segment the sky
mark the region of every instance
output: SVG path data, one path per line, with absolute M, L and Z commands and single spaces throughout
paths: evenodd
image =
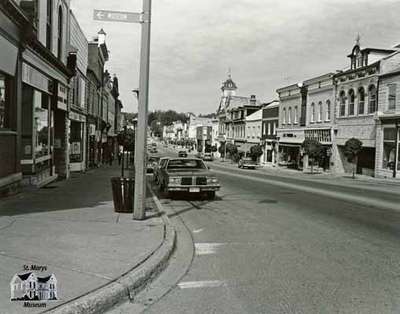
M 277 99 L 276 89 L 327 73 L 346 68 L 350 64 L 347 57 L 355 43 L 356 36 L 360 34 L 361 47 L 391 48 L 400 43 L 400 1 L 395 0 L 200 0 L 153 0 L 152 7 L 149 110 L 175 110 L 179 112 L 211 113 L 217 110 L 221 94 L 221 84 L 227 77 L 230 67 L 232 78 L 238 87 L 237 95 L 246 96 L 255 95 L 262 103 Z M 137 102 L 131 90 L 138 88 L 141 25 L 135 24 L 93 21 L 93 9 L 141 12 L 142 0 L 71 0 L 71 7 L 88 39 L 92 40 L 102 27 L 108 35 L 106 41 L 110 54 L 110 59 L 106 64 L 107 71 L 119 77 L 120 96 L 126 112 L 137 112 Z

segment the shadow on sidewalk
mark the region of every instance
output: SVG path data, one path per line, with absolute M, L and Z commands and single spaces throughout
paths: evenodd
M 118 166 L 104 166 L 104 167 L 89 171 L 85 173 L 73 173 L 70 179 L 55 182 L 42 189 L 33 190 L 29 190 L 8 198 L 0 200 L 0 216 L 8 216 L 21 215 L 31 213 L 67 210 L 82 208 L 91 208 L 107 204 L 112 201 L 111 177 L 120 175 L 120 171 Z

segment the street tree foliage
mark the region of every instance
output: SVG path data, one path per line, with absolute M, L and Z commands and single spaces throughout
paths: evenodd
M 215 119 L 217 117 L 216 113 L 210 113 L 208 114 L 200 114 L 199 117 L 204 118 Z
M 226 146 L 226 150 L 229 155 L 232 156 L 238 153 L 238 147 L 231 143 L 227 143 Z
M 349 162 L 354 164 L 353 165 L 353 171 L 352 175 L 353 179 L 355 178 L 356 166 L 357 166 L 358 156 L 360 152 L 362 149 L 362 143 L 359 139 L 355 138 L 350 138 L 350 139 L 346 141 L 344 148 L 344 154 Z
M 218 151 L 223 159 L 225 156 L 225 144 L 224 142 L 222 143 L 221 144 L 218 149 Z
M 310 158 L 311 164 L 311 173 L 313 173 L 313 169 L 314 163 L 315 161 L 319 161 L 323 155 L 323 146 L 318 140 L 312 139 L 305 139 L 302 144 L 303 149 L 305 154 Z
M 263 150 L 261 145 L 257 144 L 258 145 L 251 146 L 250 149 L 250 154 L 249 154 L 252 159 L 252 160 L 257 161 L 259 157 L 263 154 Z
M 148 123 L 151 129 L 152 133 L 156 135 L 161 137 L 162 135 L 162 131 L 164 126 L 169 126 L 173 124 L 173 122 L 177 121 L 181 121 L 183 123 L 187 123 L 188 119 L 189 119 L 187 115 L 184 113 L 177 113 L 177 112 L 173 110 L 169 110 L 165 111 L 158 110 L 153 112 L 149 113 L 148 118 Z

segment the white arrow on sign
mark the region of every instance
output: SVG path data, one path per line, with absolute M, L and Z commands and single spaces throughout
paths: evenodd
M 142 23 L 143 21 L 143 14 L 141 13 L 129 12 L 113 11 L 99 10 L 94 10 L 94 20 L 109 21 L 123 22 L 130 23 Z

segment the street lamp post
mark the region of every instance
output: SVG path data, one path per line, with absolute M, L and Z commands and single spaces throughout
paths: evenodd
M 139 92 L 140 92 L 138 110 L 137 140 L 135 152 L 135 185 L 134 202 L 133 219 L 139 220 L 143 220 L 145 216 L 146 188 L 146 174 L 145 170 L 146 154 L 147 129 L 148 113 L 149 72 L 150 41 L 151 21 L 151 0 L 143 0 L 143 19 L 142 23 L 140 67 Z

